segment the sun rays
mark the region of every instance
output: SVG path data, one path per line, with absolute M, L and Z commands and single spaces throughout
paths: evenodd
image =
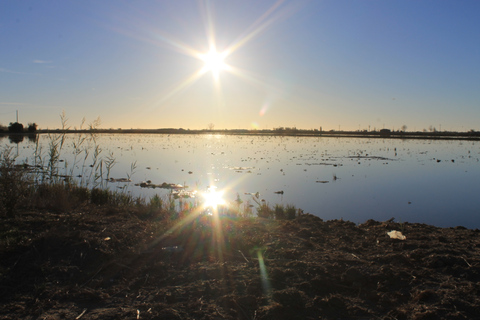
M 218 106 L 223 108 L 222 79 L 226 74 L 248 84 L 255 89 L 263 91 L 274 92 L 281 91 L 269 81 L 267 76 L 251 71 L 252 66 L 240 68 L 241 63 L 239 55 L 235 56 L 239 49 L 243 48 L 253 40 L 257 38 L 281 19 L 287 17 L 295 10 L 290 3 L 284 6 L 285 1 L 280 0 L 264 10 L 245 30 L 241 31 L 239 36 L 228 41 L 224 39 L 217 39 L 212 11 L 207 2 L 202 2 L 201 11 L 206 35 L 203 41 L 203 47 L 194 45 L 189 41 L 182 41 L 175 36 L 169 35 L 166 31 L 153 28 L 146 30 L 148 34 L 140 36 L 129 32 L 130 36 L 159 47 L 166 47 L 175 53 L 179 53 L 198 62 L 198 67 L 190 65 L 185 59 L 178 67 L 180 72 L 185 72 L 178 82 L 172 80 L 170 88 L 159 90 L 158 96 L 138 112 L 142 114 L 149 114 L 156 109 L 164 106 L 166 102 L 194 85 L 202 79 L 208 76 L 212 76 L 213 90 L 212 94 L 217 98 Z M 221 261 L 226 253 L 233 254 L 226 251 L 229 232 L 225 227 L 225 223 L 233 219 L 228 212 L 235 209 L 228 205 L 223 198 L 223 194 L 237 182 L 232 181 L 225 190 L 216 190 L 213 186 L 198 197 L 199 205 L 193 208 L 187 213 L 181 214 L 173 225 L 163 234 L 159 236 L 149 245 L 153 247 L 162 241 L 170 238 L 172 234 L 191 234 L 190 230 L 201 231 L 198 239 L 187 237 L 185 244 L 174 244 L 184 246 L 186 253 L 188 248 L 197 248 L 199 244 L 210 241 L 216 253 L 216 257 Z M 266 279 L 266 270 L 262 270 L 262 277 Z M 203 90 L 202 97 L 210 95 Z M 224 86 L 230 84 L 224 79 Z M 181 73 L 171 73 L 172 77 Z M 179 117 L 184 115 L 179 111 Z
M 184 78 L 161 93 L 161 97 L 144 111 L 145 112 L 160 106 L 173 97 L 189 88 L 206 75 L 211 74 L 213 79 L 215 94 L 220 106 L 222 101 L 221 82 L 222 73 L 228 73 L 258 88 L 266 88 L 270 90 L 272 86 L 259 75 L 257 75 L 253 72 L 242 69 L 229 64 L 229 58 L 239 49 L 243 47 L 273 25 L 276 22 L 292 14 L 296 10 L 291 5 L 283 6 L 284 0 L 279 0 L 271 6 L 244 31 L 242 35 L 233 40 L 228 46 L 221 48 L 217 45 L 217 41 L 212 10 L 207 2 L 200 6 L 204 22 L 206 37 L 206 44 L 209 49 L 205 51 L 199 50 L 188 44 L 172 36 L 161 30 L 148 30 L 149 36 L 144 36 L 134 35 L 130 32 L 122 32 L 125 34 L 136 38 L 139 40 L 159 46 L 166 46 L 172 50 L 197 60 L 202 63 L 201 67 L 185 77 Z

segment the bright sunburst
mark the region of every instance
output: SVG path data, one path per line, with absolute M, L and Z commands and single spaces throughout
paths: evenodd
M 212 73 L 217 95 L 221 97 L 220 74 L 225 71 L 255 85 L 266 87 L 270 86 L 263 81 L 261 77 L 252 73 L 226 63 L 226 58 L 233 54 L 237 50 L 259 35 L 276 21 L 283 17 L 287 16 L 292 12 L 293 7 L 289 6 L 281 7 L 285 0 L 278 0 L 269 8 L 249 27 L 247 27 L 243 34 L 229 45 L 222 47 L 222 50 L 217 50 L 214 24 L 209 5 L 201 6 L 202 12 L 205 19 L 205 25 L 207 33 L 206 39 L 209 51 L 200 51 L 156 29 L 155 40 L 145 39 L 150 42 L 158 43 L 158 39 L 167 44 L 174 50 L 197 59 L 203 63 L 203 66 L 173 86 L 165 92 L 155 105 L 158 106 L 173 96 L 189 87 L 208 73 Z
M 208 53 L 200 55 L 200 59 L 204 62 L 204 67 L 202 68 L 202 72 L 207 72 L 211 71 L 216 80 L 218 78 L 220 71 L 224 70 L 228 67 L 227 66 L 224 61 L 226 57 L 226 53 L 224 52 L 217 52 L 216 49 L 211 49 Z

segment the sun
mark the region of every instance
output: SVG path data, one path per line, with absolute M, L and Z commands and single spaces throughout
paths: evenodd
M 212 48 L 209 52 L 200 55 L 200 58 L 204 63 L 202 70 L 203 73 L 208 72 L 212 72 L 213 76 L 217 79 L 221 71 L 227 69 L 227 66 L 224 60 L 227 55 L 225 52 L 219 52 Z

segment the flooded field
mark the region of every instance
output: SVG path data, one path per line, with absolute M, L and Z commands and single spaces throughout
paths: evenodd
M 179 135 L 101 134 L 93 139 L 89 136 L 67 135 L 60 150 L 58 165 L 59 173 L 71 176 L 80 181 L 95 176 L 94 169 L 102 158 L 105 171 L 105 163 L 111 160 L 108 187 L 147 197 L 157 194 L 166 198 L 170 192 L 204 190 L 214 185 L 228 203 L 239 198 L 247 205 L 263 201 L 272 206 L 276 204 L 293 205 L 326 220 L 342 218 L 358 223 L 371 219 L 384 220 L 395 217 L 397 221 L 422 222 L 444 227 L 462 225 L 469 228 L 480 228 L 480 203 L 477 198 L 480 188 L 480 143 L 471 141 L 411 140 L 354 138 L 234 136 L 212 135 Z M 27 139 L 17 144 L 6 138 L 0 140 L 0 146 L 10 146 L 18 156 L 17 161 L 32 164 L 49 157 L 49 147 L 54 136 L 40 135 L 38 145 Z

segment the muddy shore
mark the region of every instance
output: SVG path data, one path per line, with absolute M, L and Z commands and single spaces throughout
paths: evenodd
M 291 221 L 246 218 L 201 216 L 194 218 L 185 217 L 167 222 L 141 216 L 131 211 L 116 209 L 78 208 L 70 212 L 27 211 L 14 218 L 2 218 L 0 229 L 0 319 L 480 319 L 480 231 L 461 227 L 443 228 L 422 224 L 368 221 L 359 225 L 343 220 L 324 221 L 312 215 L 304 214 Z M 391 239 L 386 232 L 401 230 L 406 240 Z

